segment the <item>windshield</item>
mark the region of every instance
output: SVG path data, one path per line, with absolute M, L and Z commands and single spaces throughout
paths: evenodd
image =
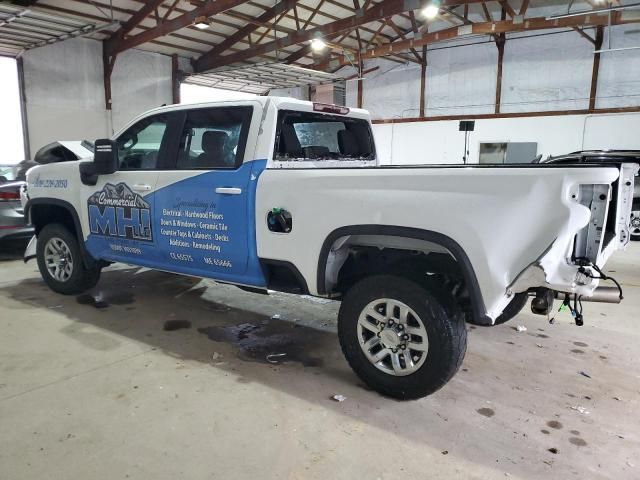
M 0 165 L 0 183 L 5 183 L 16 179 L 17 170 L 18 170 L 16 165 Z
M 82 140 L 81 145 L 83 147 L 92 152 L 95 152 L 95 147 L 93 143 L 87 140 Z
M 292 111 L 280 111 L 278 119 L 278 131 L 274 159 L 282 161 L 299 160 L 375 160 L 375 150 L 371 130 L 369 124 L 366 120 L 323 114 Z

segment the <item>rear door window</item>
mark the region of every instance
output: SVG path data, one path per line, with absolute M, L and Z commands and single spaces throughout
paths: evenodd
M 375 149 L 370 124 L 365 120 L 340 116 L 306 112 L 280 111 L 278 119 L 278 128 L 274 158 L 280 161 L 303 160 L 375 160 Z
M 187 115 L 180 139 L 176 168 L 180 170 L 203 169 L 234 169 L 242 165 L 253 108 L 249 106 L 238 106 L 234 107 L 221 107 L 191 110 Z

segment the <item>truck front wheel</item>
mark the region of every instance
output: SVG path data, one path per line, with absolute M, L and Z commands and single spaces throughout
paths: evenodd
M 640 205 L 638 205 L 636 200 L 634 200 L 633 210 L 631 214 L 630 227 L 631 241 L 640 241 Z
M 338 320 L 339 339 L 345 357 L 356 374 L 370 387 L 385 395 L 405 400 L 421 398 L 435 392 L 449 381 L 460 367 L 466 351 L 466 331 L 463 316 L 451 297 L 436 288 L 425 288 L 419 284 L 401 277 L 386 275 L 376 275 L 360 281 L 347 292 L 341 304 Z
M 75 234 L 69 231 L 65 226 L 55 223 L 44 225 L 38 236 L 36 256 L 39 270 L 44 281 L 55 292 L 68 295 L 81 293 L 93 287 L 97 284 L 100 274 L 99 267 L 87 268 L 84 264 L 79 244 Z

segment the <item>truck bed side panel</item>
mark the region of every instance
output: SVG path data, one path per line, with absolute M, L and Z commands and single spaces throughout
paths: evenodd
M 318 294 L 317 277 L 318 259 L 324 240 L 332 231 L 345 226 L 371 224 L 419 228 L 448 236 L 464 249 L 474 269 L 489 316 L 495 318 L 507 304 L 506 289 L 523 269 L 535 261 L 555 242 L 562 244 L 561 255 L 568 256 L 574 235 L 589 221 L 589 210 L 570 198 L 580 184 L 609 184 L 617 178 L 618 170 L 614 168 L 547 168 L 533 167 L 511 168 L 428 168 L 293 169 L 273 169 L 265 171 L 260 178 L 257 194 L 257 240 L 259 257 L 292 262 L 305 277 L 311 293 Z M 269 232 L 265 220 L 267 211 L 274 207 L 286 208 L 293 216 L 293 230 L 288 234 Z

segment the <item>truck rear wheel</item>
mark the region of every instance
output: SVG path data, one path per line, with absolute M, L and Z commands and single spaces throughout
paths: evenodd
M 67 295 L 79 294 L 95 286 L 99 280 L 100 272 L 99 267 L 87 268 L 84 263 L 76 235 L 68 230 L 64 225 L 52 223 L 43 227 L 38 236 L 36 256 L 39 270 L 44 281 L 55 292 Z
M 466 351 L 466 331 L 463 316 L 451 297 L 435 288 L 427 288 L 405 278 L 389 275 L 376 275 L 360 281 L 347 292 L 341 304 L 338 320 L 339 339 L 345 357 L 356 374 L 369 386 L 382 394 L 404 400 L 416 399 L 432 394 L 446 384 L 459 369 Z

